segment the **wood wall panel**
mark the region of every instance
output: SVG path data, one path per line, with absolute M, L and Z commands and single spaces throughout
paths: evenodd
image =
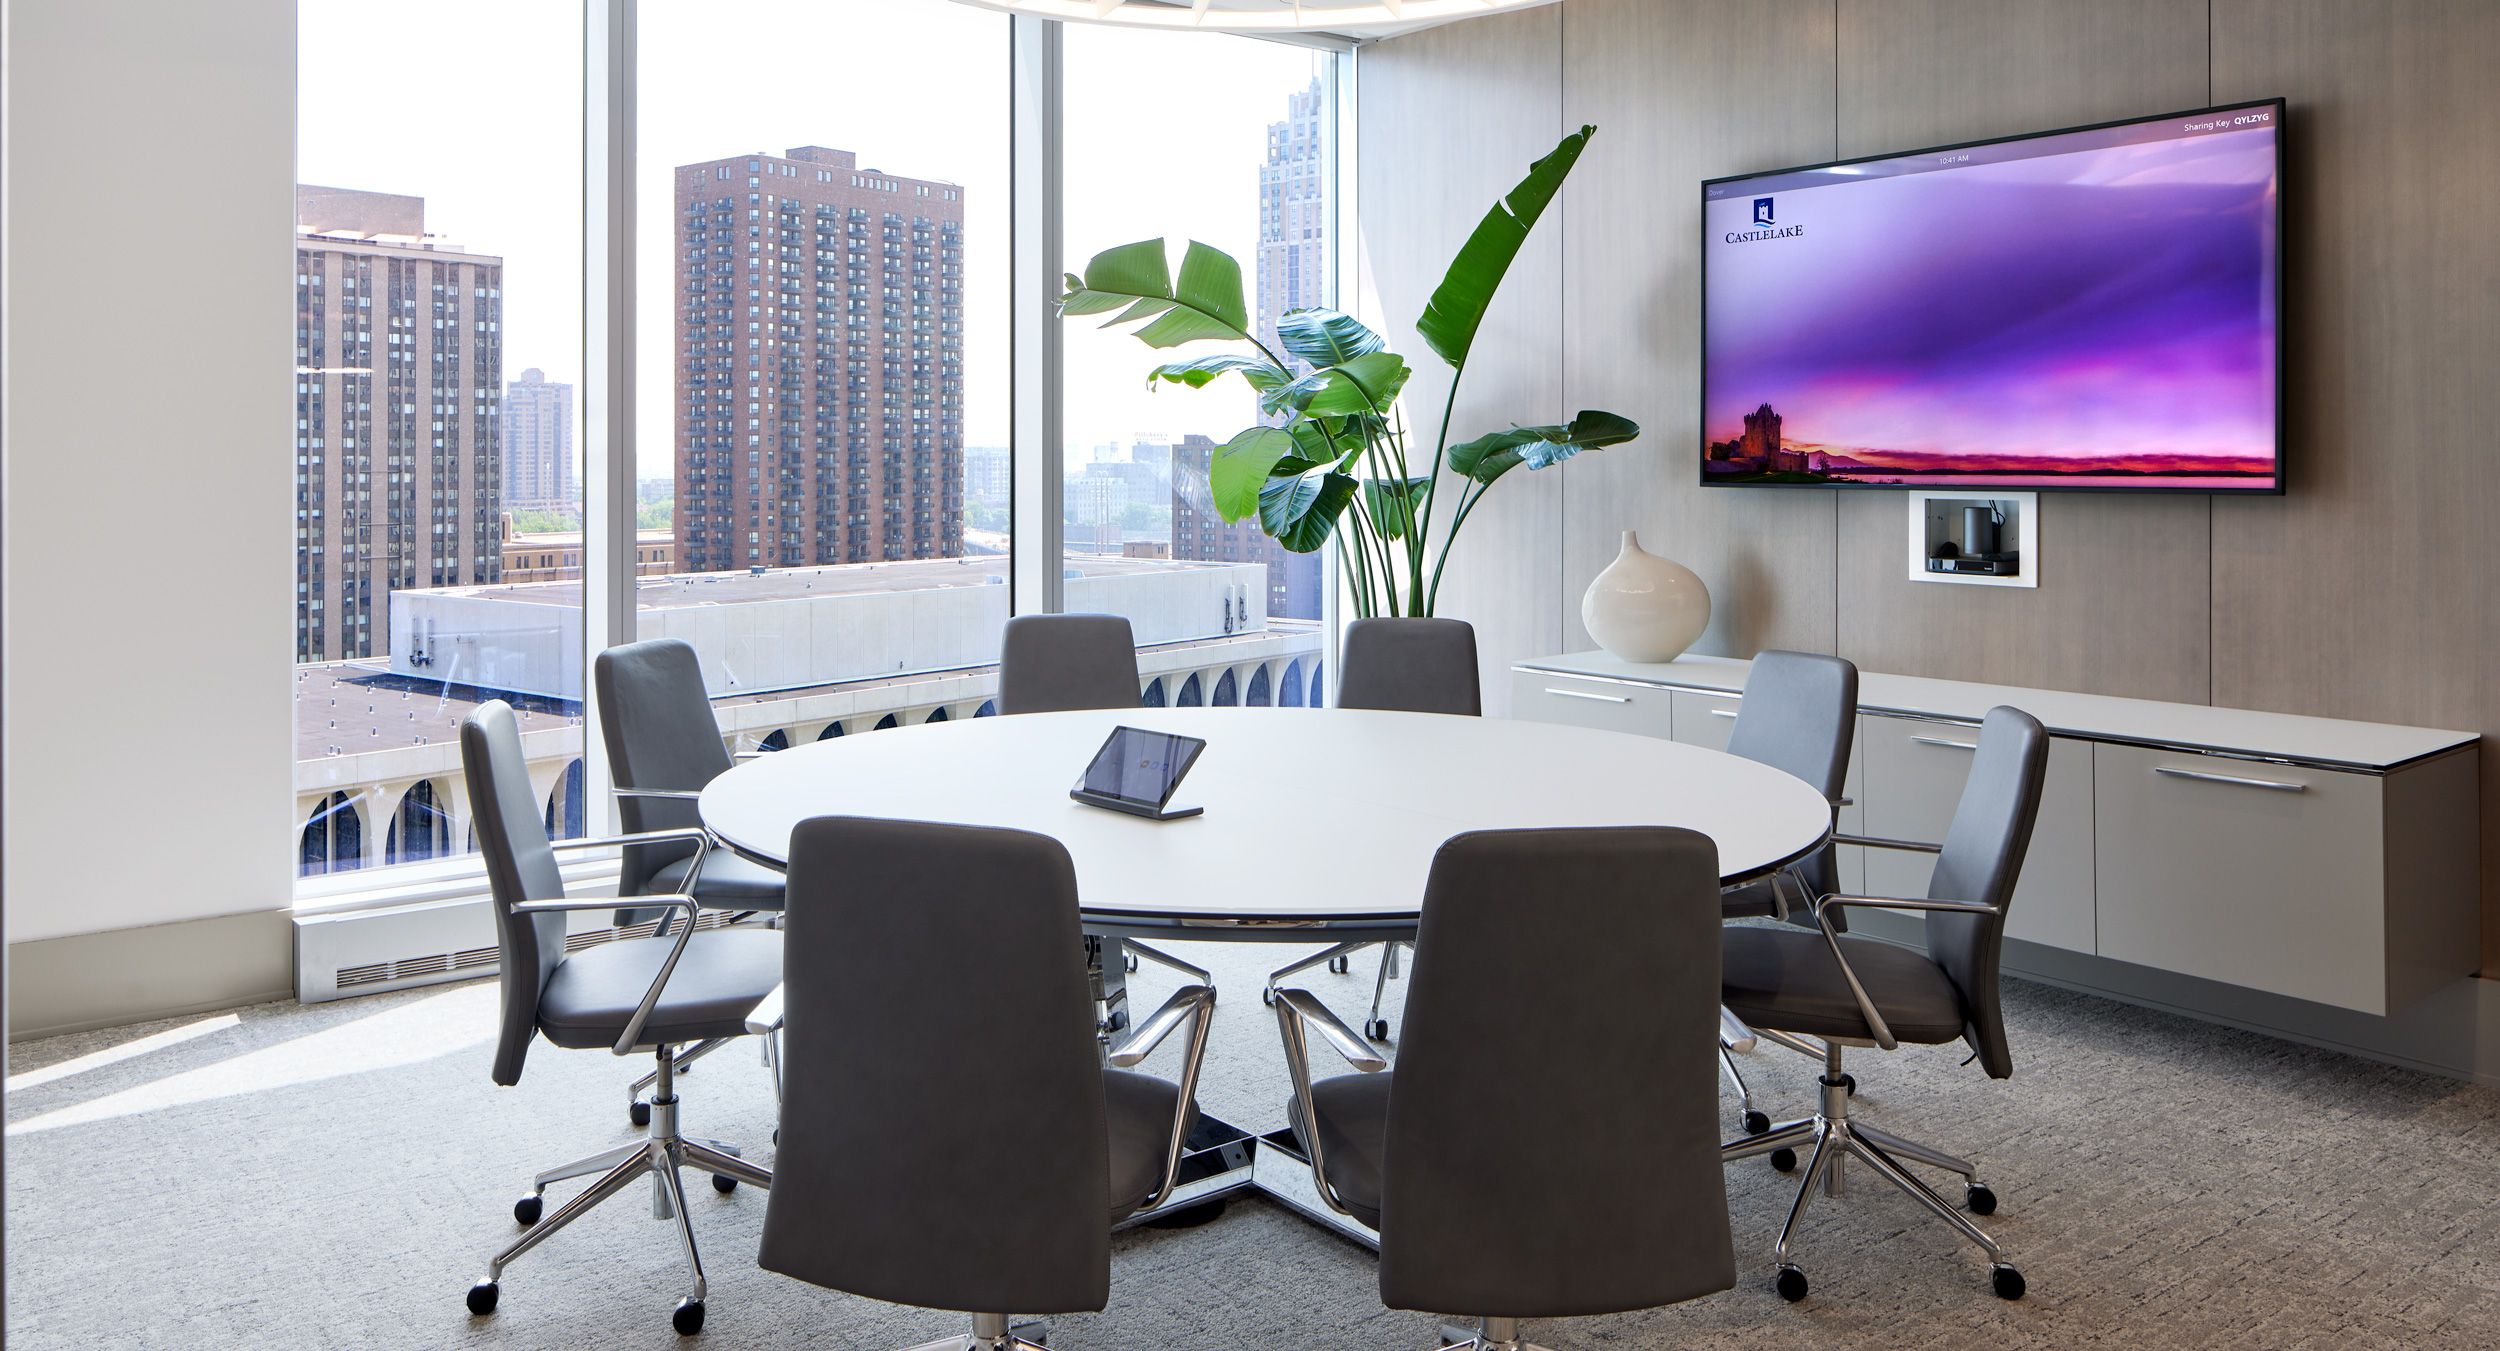
M 2044 495 L 2040 508 L 2039 589 L 2019 590 L 1915 583 L 1906 577 L 1906 504 L 1895 493 L 1840 493 L 1837 556 L 1838 651 L 1867 669 L 2193 702 L 2208 701 L 2210 500 L 2192 497 Z M 1847 156 L 2026 132 L 2203 105 L 2208 101 L 2205 0 L 1839 0 L 1838 147 Z
M 1362 308 L 1415 368 L 1405 399 L 1419 453 L 1428 457 L 1451 374 L 1416 335 L 1412 326 L 1451 258 L 1486 211 L 1560 138 L 1560 7 L 1549 6 L 1457 24 L 1365 48 L 1360 68 L 1358 265 L 1365 294 L 1379 300 Z M 1512 662 L 1560 649 L 1564 635 L 1555 579 L 1561 558 L 1563 485 L 1559 473 L 1518 473 L 1504 480 L 1472 515 L 1452 557 L 1438 612 L 1476 625 L 1487 714 L 1507 713 Z M 1454 441 L 1512 425 L 1559 420 L 1562 413 L 1561 243 L 1567 203 L 1556 202 L 1527 242 L 1478 334 L 1455 410 Z M 1456 500 L 1456 487 L 1444 484 L 1443 519 Z
M 2481 769 L 2485 897 L 2500 889 L 2500 546 L 2492 542 L 2500 505 L 2493 441 L 2500 422 L 2500 123 L 2500 7 L 2485 0 L 2428 0 L 2394 8 L 2329 0 L 2217 0 L 2213 8 L 2214 86 L 2219 98 L 2290 97 L 2286 199 L 2288 496 L 2215 502 L 2213 688 L 2220 704 L 2478 730 L 2486 737 Z M 2486 902 L 2484 969 L 2500 968 L 2500 912 Z
M 1572 0 L 1562 7 L 1563 121 L 1600 127 L 1567 188 L 1564 240 L 1564 403 L 1568 409 L 1605 408 L 1636 419 L 1644 436 L 1630 445 L 1578 458 L 1563 467 L 1563 546 L 1558 596 L 1567 648 L 1592 646 L 1578 618 L 1581 593 L 1618 552 L 1622 530 L 1638 529 L 1645 547 L 1693 567 L 1713 595 L 1712 624 L 1695 651 L 1744 657 L 1771 646 L 1833 651 L 1834 492 L 1705 490 L 1696 483 L 1699 307 L 1697 206 L 1701 179 L 1829 159 L 1833 153 L 1834 21 L 1831 0 L 1781 0 L 1735 5 L 1713 0 Z

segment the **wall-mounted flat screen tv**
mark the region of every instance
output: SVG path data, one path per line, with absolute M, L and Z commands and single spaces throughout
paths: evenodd
M 2279 492 L 2283 485 L 2280 353 L 2280 99 L 1711 181 L 1703 185 L 1703 355 L 1700 465 L 1703 484 Z

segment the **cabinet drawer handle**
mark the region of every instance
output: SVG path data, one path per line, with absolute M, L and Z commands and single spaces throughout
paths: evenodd
M 2304 783 L 2230 775 L 2165 766 L 2155 766 L 2153 772 L 2163 776 L 2248 787 L 2281 792 L 2299 793 L 2307 790 L 2308 785 Z
M 1547 687 L 1544 692 L 1555 696 L 1618 704 L 1628 704 L 1633 701 L 1628 697 L 1615 696 L 1575 690 Z
M 1914 734 L 1909 738 L 1912 742 L 1924 745 L 1968 751 L 1975 751 L 1977 748 L 1975 743 L 1925 735 Z
M 1739 710 L 1713 707 L 1709 711 L 1710 716 L 1733 720 L 1739 716 Z

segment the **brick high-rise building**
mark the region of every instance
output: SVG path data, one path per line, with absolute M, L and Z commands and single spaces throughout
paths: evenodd
M 809 146 L 676 168 L 677 441 L 676 562 L 687 572 L 956 556 L 963 552 L 963 200 L 960 186 L 860 169 L 852 152 Z
M 569 383 L 547 381 L 540 369 L 530 368 L 506 387 L 501 417 L 502 442 L 502 505 L 505 510 L 531 510 L 579 513 L 573 466 L 575 390 Z
M 494 582 L 500 571 L 501 258 L 471 253 L 425 233 L 422 198 L 300 184 L 297 188 L 297 661 L 308 662 L 368 657 L 388 648 L 388 594 L 394 590 Z

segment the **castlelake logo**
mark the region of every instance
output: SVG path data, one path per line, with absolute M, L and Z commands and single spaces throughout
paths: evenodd
M 1803 225 L 1778 226 L 1775 219 L 1774 197 L 1752 198 L 1752 229 L 1725 233 L 1724 242 L 1731 244 L 1802 236 Z

